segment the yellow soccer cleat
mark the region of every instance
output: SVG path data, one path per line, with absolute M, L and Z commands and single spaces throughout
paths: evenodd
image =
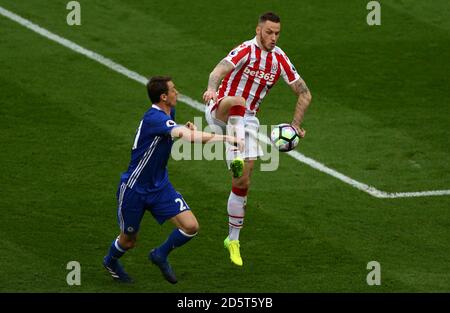
M 230 167 L 231 171 L 234 178 L 238 178 L 242 176 L 243 175 L 244 161 L 242 158 L 238 157 L 237 157 L 231 162 Z
M 227 237 L 224 241 L 224 247 L 229 250 L 231 262 L 236 265 L 239 266 L 243 266 L 243 262 L 241 257 L 240 254 L 240 247 L 239 240 L 231 240 Z

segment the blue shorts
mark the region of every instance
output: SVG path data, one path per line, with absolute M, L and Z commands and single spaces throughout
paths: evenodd
M 133 234 L 138 232 L 145 211 L 150 211 L 159 224 L 163 224 L 167 220 L 186 210 L 191 210 L 180 193 L 177 192 L 169 182 L 164 188 L 154 193 L 142 194 L 135 191 L 126 186 L 126 182 L 122 182 L 117 192 L 118 208 L 118 221 L 121 231 L 126 234 Z

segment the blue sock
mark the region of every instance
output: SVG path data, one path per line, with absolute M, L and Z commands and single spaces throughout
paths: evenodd
M 107 254 L 106 259 L 107 263 L 114 262 L 116 261 L 125 254 L 126 251 L 127 250 L 120 246 L 118 238 L 114 240 L 113 241 L 109 249 L 108 256 Z
M 175 228 L 164 243 L 160 246 L 157 249 L 159 253 L 162 257 L 167 258 L 168 255 L 172 250 L 185 244 L 193 238 L 196 234 L 196 233 L 192 235 L 189 235 L 180 230 L 181 229 Z

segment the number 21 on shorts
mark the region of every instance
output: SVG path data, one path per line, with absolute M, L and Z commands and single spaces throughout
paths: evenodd
M 176 198 L 175 201 L 177 203 L 179 203 L 180 207 L 180 211 L 186 210 L 187 209 L 187 205 L 185 205 L 184 201 L 180 198 Z

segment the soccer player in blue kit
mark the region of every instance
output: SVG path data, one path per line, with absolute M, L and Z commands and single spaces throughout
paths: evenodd
M 178 93 L 171 78 L 158 76 L 150 79 L 147 85 L 147 91 L 153 106 L 145 113 L 139 125 L 131 152 L 131 160 L 127 171 L 122 174 L 117 194 L 118 204 L 118 221 L 120 228 L 120 234 L 112 243 L 107 254 L 104 258 L 103 265 L 109 272 L 114 279 L 123 282 L 132 282 L 131 278 L 125 271 L 119 260 L 127 251 L 135 246 L 140 223 L 146 210 L 150 212 L 160 225 L 169 220 L 176 226 L 164 243 L 150 251 L 148 257 L 151 262 L 159 267 L 165 279 L 171 283 L 177 283 L 176 276 L 167 259 L 169 254 L 172 250 L 185 244 L 197 234 L 199 227 L 197 220 L 180 193 L 175 190 L 168 178 L 167 164 L 174 138 L 181 138 L 190 142 L 204 142 L 224 141 L 236 146 L 238 150 L 243 150 L 243 142 L 234 137 L 208 133 L 197 131 L 194 125 L 189 122 L 184 126 L 176 124 L 174 120 L 176 102 Z

